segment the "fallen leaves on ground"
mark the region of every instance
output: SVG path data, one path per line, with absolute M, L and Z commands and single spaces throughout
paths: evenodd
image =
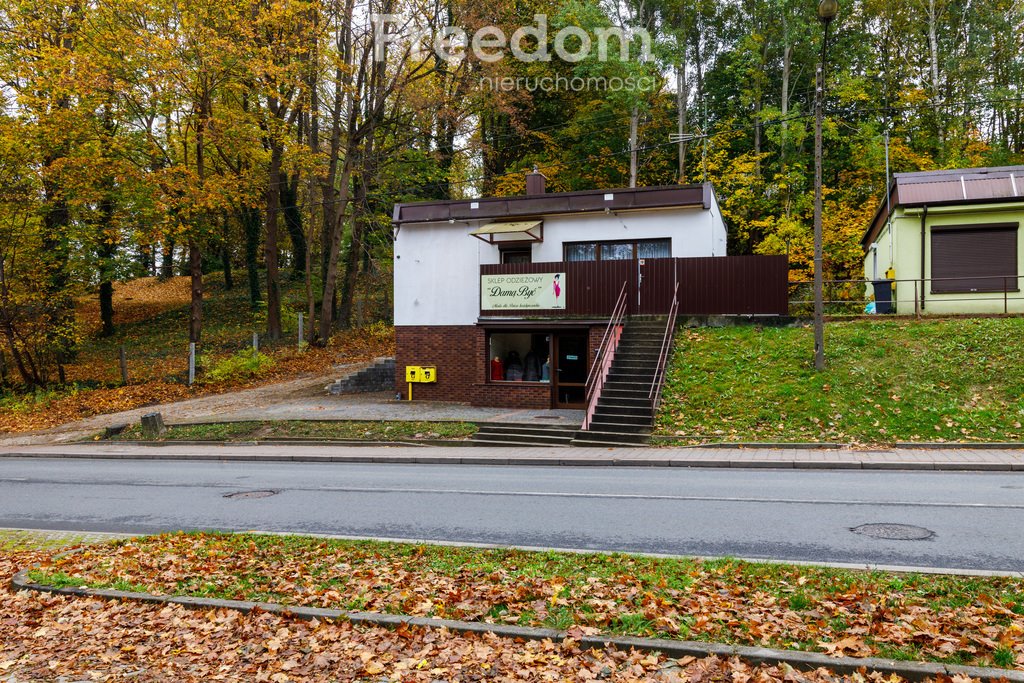
M 97 587 L 126 582 L 163 594 L 189 594 L 421 616 L 566 628 L 573 625 L 597 631 L 823 651 L 838 656 L 893 656 L 1024 667 L 1024 581 L 1007 578 L 924 577 L 730 561 L 671 560 L 617 555 L 577 555 L 324 540 L 315 538 L 213 534 L 171 534 L 94 548 L 53 561 L 44 571 L 61 573 Z
M 824 669 L 800 673 L 787 666 L 753 666 L 737 659 L 687 657 L 677 661 L 638 651 L 584 650 L 571 638 L 562 643 L 505 639 L 490 635 L 459 635 L 442 629 L 359 627 L 346 622 L 308 622 L 258 611 L 247 615 L 223 609 L 188 610 L 183 607 L 65 597 L 26 591 L 14 593 L 7 586 L 14 571 L 46 558 L 38 552 L 0 552 L 0 678 L 12 681 L 96 680 L 171 681 L 176 683 L 230 681 L 283 683 L 311 681 L 395 681 L 432 683 L 446 681 L 587 681 L 697 683 L 712 681 L 830 683 L 841 679 L 862 683 L 901 683 L 898 677 L 865 672 L 842 678 Z M 936 683 L 970 683 L 971 679 L 942 677 Z
M 324 348 L 308 347 L 301 351 L 294 348 L 278 348 L 269 352 L 275 363 L 271 369 L 260 377 L 213 384 L 197 384 L 189 387 L 178 378 L 168 379 L 187 370 L 186 357 L 156 360 L 149 363 L 143 379 L 132 371 L 133 384 L 92 389 L 73 390 L 45 397 L 36 404 L 27 403 L 15 410 L 0 410 L 0 433 L 15 433 L 50 428 L 96 415 L 112 413 L 208 395 L 219 394 L 291 379 L 304 375 L 325 374 L 336 364 L 368 362 L 376 358 L 394 355 L 394 329 L 380 324 L 338 332 Z M 94 359 L 67 366 L 69 380 L 95 378 L 100 371 L 90 366 Z

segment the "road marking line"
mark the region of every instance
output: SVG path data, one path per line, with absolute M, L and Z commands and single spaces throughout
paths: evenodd
M 491 496 L 553 497 L 609 499 L 642 500 L 658 500 L 692 502 L 726 502 L 772 504 L 845 505 L 861 505 L 908 506 L 912 507 L 1024 509 L 1024 504 L 978 503 L 952 502 L 847 500 L 766 498 L 725 497 L 705 496 L 689 496 L 665 494 L 594 493 L 526 491 L 504 491 L 460 489 L 397 488 L 391 487 L 340 487 L 322 486 L 314 490 L 348 493 L 390 493 L 439 495 L 443 494 Z

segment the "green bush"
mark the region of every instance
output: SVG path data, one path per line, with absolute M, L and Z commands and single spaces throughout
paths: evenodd
M 265 373 L 275 366 L 275 361 L 269 356 L 260 352 L 255 353 L 250 349 L 242 349 L 234 354 L 215 363 L 205 374 L 203 378 L 204 383 L 229 382 L 255 378 Z

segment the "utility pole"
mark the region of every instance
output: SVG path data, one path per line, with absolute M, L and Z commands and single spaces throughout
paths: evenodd
M 685 49 L 684 50 L 684 57 L 676 71 L 677 99 L 677 106 L 678 110 L 677 121 L 678 149 L 678 183 L 683 184 L 686 178 L 686 155 L 687 147 L 686 140 L 683 139 L 686 133 L 688 94 L 683 88 L 687 88 L 686 80 Z
M 825 68 L 827 53 L 829 26 L 838 11 L 838 0 L 819 0 L 818 15 L 824 26 L 821 58 L 816 70 L 815 110 L 814 151 L 815 174 L 814 179 L 814 269 L 813 278 L 814 300 L 814 363 L 816 370 L 822 371 L 825 367 L 824 344 L 823 261 L 822 234 L 823 230 L 822 171 L 823 154 L 822 142 L 823 107 L 825 96 Z
M 638 128 L 639 111 L 637 107 L 634 107 L 631 112 L 630 121 L 629 146 L 630 148 L 630 178 L 629 187 L 634 189 L 637 185 L 638 165 L 638 152 L 637 148 Z

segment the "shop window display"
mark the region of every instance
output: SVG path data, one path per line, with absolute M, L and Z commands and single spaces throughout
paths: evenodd
M 489 334 L 489 380 L 497 381 L 550 382 L 550 335 L 542 333 L 524 332 L 497 332 Z

